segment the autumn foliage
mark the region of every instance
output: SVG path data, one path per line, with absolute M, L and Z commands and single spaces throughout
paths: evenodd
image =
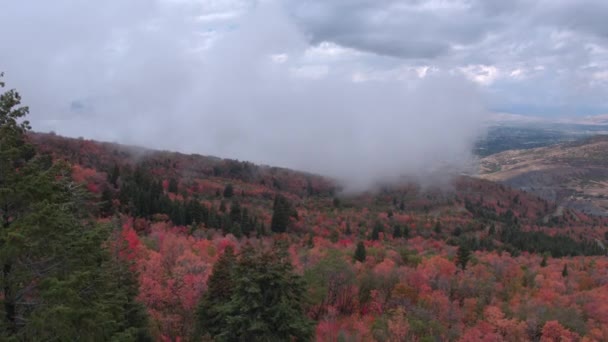
M 243 162 L 133 149 L 115 145 L 34 134 L 31 139 L 44 151 L 71 163 L 74 180 L 98 195 L 107 188 L 111 211 L 99 214 L 100 220 L 120 220 L 121 257 L 129 263 L 140 284 L 137 300 L 146 306 L 155 338 L 163 341 L 198 340 L 218 333 L 207 325 L 207 331 L 196 328 L 200 317 L 215 317 L 199 310 L 228 292 L 211 279 L 215 265 L 225 253 L 234 254 L 235 261 L 247 245 L 271 250 L 276 243 L 283 243 L 289 263 L 304 282 L 303 314 L 313 322 L 316 341 L 608 341 L 608 261 L 603 248 L 608 219 L 566 210 L 555 216 L 556 204 L 498 184 L 464 177 L 456 179 L 452 189 L 422 189 L 410 184 L 337 199 L 339 187 L 324 178 L 282 169 L 257 166 Z M 128 172 L 141 164 L 157 186 L 161 205 L 166 197 L 172 207 L 164 213 L 136 212 L 132 197 L 120 197 Z M 121 170 L 115 186 L 110 179 L 115 164 Z M 183 207 L 186 225 L 175 223 Z M 188 220 L 189 208 L 202 216 Z

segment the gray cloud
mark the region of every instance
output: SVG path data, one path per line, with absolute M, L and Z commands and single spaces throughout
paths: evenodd
M 454 45 L 470 44 L 483 38 L 487 29 L 498 24 L 495 16 L 487 16 L 485 12 L 467 8 L 465 3 L 451 2 L 455 6 L 429 8 L 429 3 L 424 1 L 368 0 L 351 1 L 347 0 L 330 1 L 314 0 L 295 1 L 291 2 L 292 12 L 297 21 L 309 36 L 312 42 L 331 41 L 354 48 L 382 55 L 404 58 L 433 58 L 450 53 Z
M 0 68 L 6 69 L 9 85 L 19 88 L 32 110 L 32 120 L 36 128 L 71 135 L 236 158 L 318 172 L 345 180 L 351 188 L 365 187 L 379 180 L 395 180 L 403 175 L 427 177 L 435 171 L 460 172 L 471 166 L 471 145 L 483 130 L 482 123 L 485 113 L 482 99 L 476 86 L 459 75 L 438 71 L 420 79 L 418 70 L 398 65 L 386 66 L 399 68 L 399 77 L 385 77 L 393 73 L 369 73 L 384 61 L 338 46 L 311 46 L 306 35 L 282 6 L 268 1 L 249 7 L 240 3 L 235 6 L 248 14 L 233 15 L 235 7 L 203 6 L 198 1 L 174 0 L 129 2 L 110 0 L 95 4 L 88 2 L 61 0 L 45 5 L 31 1 L 13 2 L 1 1 L 3 10 L 0 15 L 0 30 L 13 34 L 0 36 Z
M 509 102 L 515 97 L 525 96 L 526 108 L 539 108 L 543 114 L 550 114 L 556 107 L 556 102 L 567 101 L 555 114 L 584 115 L 608 111 L 608 101 L 597 94 L 605 94 L 608 86 L 608 77 L 605 72 L 608 68 L 608 25 L 604 24 L 608 13 L 608 3 L 601 0 L 551 0 L 529 1 L 473 0 L 430 1 L 364 0 L 353 1 L 291 0 L 290 7 L 294 17 L 311 42 L 329 41 L 345 46 L 411 65 L 431 65 L 444 69 L 458 69 L 473 66 L 469 70 L 484 70 L 490 67 L 497 70 L 491 81 L 483 82 L 492 107 L 512 111 L 521 104 Z M 541 114 L 536 109 L 522 114 Z

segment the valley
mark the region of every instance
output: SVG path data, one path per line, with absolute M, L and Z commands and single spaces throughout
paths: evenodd
M 576 141 L 537 148 L 522 150 L 511 150 L 488 156 L 481 159 L 480 178 L 500 182 L 516 188 L 522 189 L 538 195 L 551 201 L 557 202 L 560 206 L 572 208 L 595 215 L 608 216 L 608 136 L 596 136 Z

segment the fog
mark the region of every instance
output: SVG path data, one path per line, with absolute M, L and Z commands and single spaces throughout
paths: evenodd
M 6 72 L 7 85 L 18 89 L 31 109 L 31 120 L 35 130 L 54 131 L 59 134 L 244 160 L 314 172 L 340 179 L 350 189 L 364 189 L 378 182 L 396 181 L 406 176 L 429 182 L 445 176 L 474 169 L 472 144 L 482 134 L 485 112 L 483 99 L 475 85 L 456 74 L 442 71 L 421 73 L 419 68 L 404 69 L 376 77 L 372 71 L 375 63 L 393 63 L 394 59 L 378 59 L 370 54 L 342 49 L 339 61 L 332 54 L 314 53 L 315 48 L 282 5 L 267 0 L 244 8 L 237 18 L 227 23 L 214 22 L 214 29 L 201 30 L 201 20 L 190 16 L 191 5 L 186 1 L 178 6 L 172 1 L 106 1 L 97 6 L 88 2 L 61 0 L 52 3 L 27 1 L 11 2 L 0 0 L 1 7 L 9 9 L 0 13 L 0 30 L 11 33 L 0 36 L 0 69 Z

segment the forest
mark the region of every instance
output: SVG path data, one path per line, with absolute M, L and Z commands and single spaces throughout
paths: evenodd
M 33 132 L 17 90 L 6 90 L 0 96 L 0 275 L 0 339 L 7 341 L 551 341 L 608 341 L 608 219 L 565 209 L 532 194 L 492 182 L 464 176 L 455 178 L 450 189 L 422 188 L 415 184 L 386 185 L 365 193 L 342 197 L 338 182 L 316 175 L 233 160 L 160 151 Z

